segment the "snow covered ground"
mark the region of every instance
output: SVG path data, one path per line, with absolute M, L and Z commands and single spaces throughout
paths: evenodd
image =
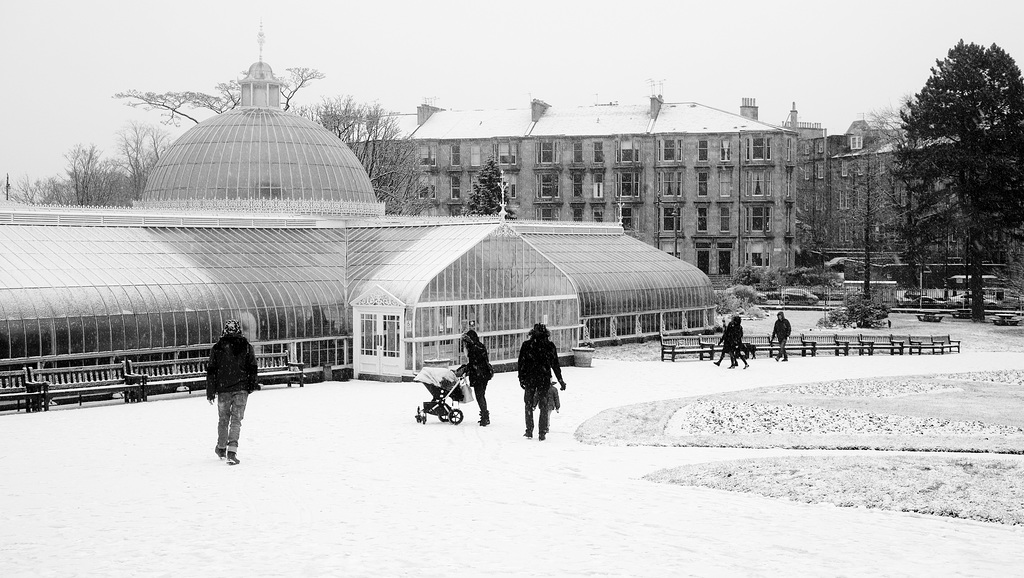
M 477 427 L 475 403 L 464 405 L 468 419 L 458 427 L 439 422 L 415 423 L 415 407 L 430 396 L 418 383 L 334 382 L 258 392 L 251 397 L 243 427 L 239 466 L 228 467 L 214 455 L 216 409 L 198 396 L 0 417 L 0 576 L 651 576 L 1024 576 L 1024 529 L 919 515 L 803 504 L 720 491 L 645 482 L 640 477 L 657 469 L 707 461 L 787 454 L 785 450 L 587 446 L 573 440 L 577 426 L 603 409 L 632 403 L 770 385 L 845 377 L 1024 368 L 1024 353 L 967 354 L 905 357 L 794 358 L 787 364 L 757 359 L 748 370 L 731 370 L 693 361 L 670 363 L 596 360 L 593 369 L 565 368 L 568 386 L 546 442 L 522 438 L 521 392 L 512 374 L 498 374 L 488 391 L 493 425 Z

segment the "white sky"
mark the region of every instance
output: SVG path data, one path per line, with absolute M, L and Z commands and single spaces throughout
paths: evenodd
M 321 96 L 351 95 L 402 112 L 413 112 L 426 96 L 448 109 L 521 108 L 533 97 L 557 106 L 580 106 L 599 102 L 644 103 L 651 91 L 648 79 L 662 80 L 666 102 L 694 101 L 736 113 L 742 97 L 756 97 L 762 122 L 780 123 L 795 100 L 802 121 L 821 122 L 830 134 L 843 132 L 862 113 L 899 103 L 901 96 L 920 91 L 934 64 L 960 39 L 988 46 L 995 42 L 1019 61 L 1024 58 L 1024 4 L 1014 0 L 928 1 L 862 0 L 852 4 L 816 1 L 638 2 L 523 0 L 512 2 L 378 0 L 370 2 L 311 1 L 287 3 L 266 0 L 149 2 L 35 0 L 5 3 L 0 11 L 0 62 L 4 87 L 0 105 L 0 176 L 43 178 L 63 171 L 63 154 L 76 144 L 94 144 L 113 154 L 114 133 L 131 120 L 159 123 L 158 113 L 131 109 L 111 96 L 124 89 L 213 91 L 215 84 L 235 78 L 259 57 L 256 36 L 262 17 L 267 40 L 263 57 L 279 75 L 291 66 L 319 68 L 328 77 L 299 95 L 298 104 L 317 102 Z M 170 130 L 175 138 L 190 126 Z

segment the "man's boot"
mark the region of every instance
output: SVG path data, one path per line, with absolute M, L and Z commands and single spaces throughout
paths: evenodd
M 490 424 L 489 415 L 489 411 L 482 411 L 480 415 L 480 419 L 479 424 L 481 426 L 487 426 Z

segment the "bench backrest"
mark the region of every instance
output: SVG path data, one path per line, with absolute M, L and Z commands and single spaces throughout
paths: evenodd
M 769 345 L 771 341 L 769 335 L 745 335 L 743 339 L 744 342 L 754 345 Z
M 881 343 L 888 344 L 890 341 L 890 335 L 882 335 L 864 334 L 860 334 L 858 338 L 860 342 L 867 343 Z
M 125 367 L 127 372 L 146 375 L 153 378 L 179 376 L 183 375 L 206 374 L 208 358 L 202 357 L 170 360 L 165 360 L 138 362 L 126 361 Z
M 908 335 L 904 335 L 892 334 L 888 336 L 890 341 L 901 341 L 905 343 L 916 339 L 915 337 Z
M 800 337 L 801 342 L 821 344 L 834 344 L 836 341 L 836 334 L 827 333 L 812 333 L 810 334 L 801 334 Z
M 0 371 L 0 390 L 5 389 L 23 389 L 26 379 L 27 371 L 23 368 L 16 370 L 8 370 Z
M 259 369 L 270 369 L 287 367 L 287 363 L 290 361 L 288 353 L 284 352 L 280 353 L 265 353 L 257 354 L 257 365 Z
M 29 375 L 33 381 L 46 381 L 52 386 L 68 386 L 86 384 L 113 383 L 123 381 L 124 364 L 120 363 L 111 364 L 39 369 L 29 367 Z
M 930 337 L 933 344 L 951 344 L 951 337 L 948 335 L 934 335 Z

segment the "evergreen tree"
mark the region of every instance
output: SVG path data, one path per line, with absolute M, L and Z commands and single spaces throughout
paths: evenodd
M 908 142 L 898 153 L 905 179 L 912 185 L 907 192 L 919 194 L 910 207 L 910 221 L 917 215 L 924 221 L 944 223 L 961 222 L 965 226 L 974 320 L 984 320 L 982 296 L 982 263 L 988 252 L 995 249 L 999 233 L 1016 235 L 1024 224 L 1024 81 L 1019 68 L 1008 54 L 996 45 L 987 48 L 960 41 L 943 60 L 938 61 L 924 87 L 901 114 Z
M 496 215 L 500 213 L 503 197 L 502 176 L 497 163 L 492 157 L 486 161 L 473 184 L 473 189 L 464 212 L 468 215 Z M 509 218 L 513 217 L 507 193 L 504 197 L 506 205 L 506 212 Z

